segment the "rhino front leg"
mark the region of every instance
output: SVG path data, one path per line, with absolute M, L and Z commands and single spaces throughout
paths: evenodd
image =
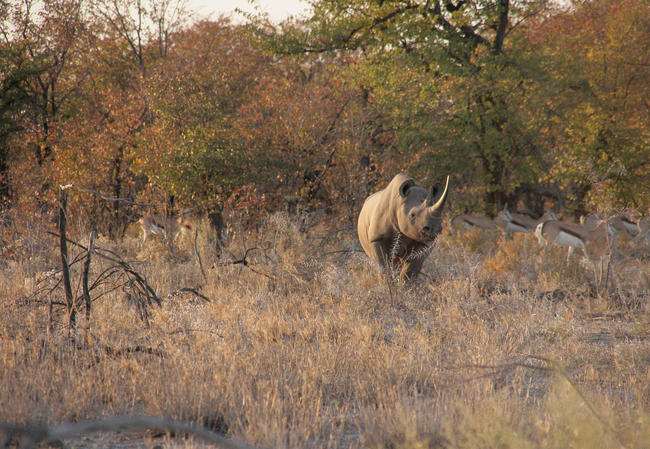
M 400 272 L 400 281 L 403 283 L 414 280 L 420 272 L 423 264 L 424 259 L 417 259 L 403 262 L 402 268 Z
M 388 279 L 392 279 L 397 269 L 400 269 L 401 265 L 401 259 L 393 254 L 389 248 L 391 248 L 385 244 L 385 241 L 379 240 L 371 242 L 370 250 L 368 253 L 372 260 L 374 260 L 379 266 L 382 272 Z

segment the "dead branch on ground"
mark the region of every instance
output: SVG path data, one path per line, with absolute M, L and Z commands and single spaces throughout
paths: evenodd
M 249 248 L 245 250 L 244 255 L 238 259 L 234 254 L 230 253 L 233 259 L 233 260 L 225 262 L 217 263 L 216 262 L 215 266 L 219 266 L 236 265 L 240 264 L 248 268 L 253 272 L 260 275 L 264 276 L 271 280 L 275 280 L 274 277 L 266 273 L 264 273 L 253 268 L 247 258 L 249 253 L 260 249 L 257 247 L 252 247 L 254 248 Z
M 18 439 L 25 439 L 24 444 L 17 446 L 24 449 L 32 449 L 43 443 L 62 445 L 62 440 L 98 432 L 117 431 L 125 431 L 143 429 L 155 429 L 165 432 L 186 434 L 194 436 L 217 445 L 218 447 L 228 449 L 254 449 L 253 447 L 224 437 L 206 428 L 189 423 L 168 418 L 145 416 L 122 416 L 100 420 L 88 421 L 73 423 L 67 423 L 50 426 L 28 425 L 23 426 L 0 423 L 0 429 L 6 435 L 3 439 L 4 447 Z
M 195 289 L 193 288 L 185 287 L 173 291 L 168 294 L 167 297 L 168 300 L 178 296 L 182 293 L 186 292 L 191 293 L 196 296 L 205 301 L 206 302 L 211 302 L 211 299 L 204 295 L 200 293 Z

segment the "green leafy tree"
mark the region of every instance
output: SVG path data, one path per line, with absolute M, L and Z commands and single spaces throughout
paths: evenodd
M 252 154 L 238 143 L 233 125 L 238 109 L 250 99 L 251 93 L 265 75 L 269 61 L 245 40 L 241 29 L 225 20 L 214 22 L 201 22 L 174 36 L 174 44 L 148 77 L 145 85 L 149 106 L 148 126 L 138 135 L 138 142 L 131 155 L 133 169 L 186 205 L 213 213 L 220 213 L 232 192 L 242 186 L 255 182 L 258 171 L 251 164 Z
M 164 67 L 148 78 L 147 85 L 152 120 L 141 134 L 133 167 L 186 204 L 215 213 L 232 204 L 241 214 L 256 218 L 265 210 L 288 206 L 293 210 L 316 205 L 331 205 L 335 200 L 356 201 L 352 194 L 359 139 L 364 132 L 358 128 L 363 111 L 352 106 L 359 100 L 347 81 L 336 74 L 342 62 L 329 58 L 269 57 L 254 46 L 245 28 L 221 21 L 199 23 L 177 35 Z
M 11 196 L 9 177 L 9 170 L 12 159 L 17 156 L 12 149 L 16 146 L 12 139 L 17 138 L 20 133 L 25 131 L 22 125 L 22 113 L 29 107 L 33 99 L 29 89 L 29 80 L 37 75 L 39 68 L 21 50 L 19 46 L 12 42 L 5 41 L 0 43 L 0 65 L 5 68 L 0 74 L 0 210 L 9 205 Z
M 524 31 L 529 17 L 541 14 L 552 5 L 546 1 L 320 1 L 314 2 L 313 16 L 304 23 L 286 22 L 277 30 L 258 16 L 256 24 L 258 35 L 274 52 L 285 53 L 353 52 L 362 56 L 354 70 L 361 90 L 367 93 L 370 103 L 383 112 L 378 119 L 383 129 L 394 129 L 402 158 L 399 166 L 421 176 L 436 178 L 447 172 L 457 173 L 458 186 L 469 186 L 457 189 L 467 206 L 476 203 L 477 193 L 483 203 L 499 208 L 507 199 L 514 199 L 529 186 L 537 184 L 544 163 L 531 119 L 537 112 L 533 107 L 533 93 L 539 80 L 536 59 L 532 57 L 526 41 L 517 37 Z
M 608 213 L 628 206 L 643 212 L 649 207 L 650 159 L 648 151 L 650 147 L 650 113 L 648 100 L 650 93 L 650 4 L 642 0 L 627 0 L 621 1 L 596 0 L 576 3 L 574 8 L 550 18 L 538 27 L 532 35 L 533 42 L 545 57 L 545 69 L 555 90 L 545 98 L 550 107 L 545 139 L 552 141 L 554 163 L 548 174 L 560 183 L 568 201 L 567 206 L 578 214 L 597 209 Z
M 13 202 L 37 207 L 46 211 L 48 202 L 53 201 L 52 188 L 54 171 L 52 165 L 60 138 L 60 126 L 69 112 L 70 99 L 75 96 L 75 85 L 69 74 L 79 53 L 79 36 L 84 33 L 83 10 L 80 0 L 49 0 L 41 2 L 31 1 L 2 3 L 0 30 L 3 64 L 9 71 L 4 72 L 9 104 L 15 106 L 20 103 L 19 113 L 12 116 L 13 124 L 20 129 L 20 136 L 7 141 L 4 156 L 9 165 L 5 173 L 11 186 L 4 190 L 11 190 Z
M 135 198 L 144 190 L 149 182 L 145 174 L 137 168 L 138 144 L 152 121 L 151 101 L 147 87 L 150 78 L 156 78 L 158 70 L 165 70 L 165 60 L 175 32 L 184 22 L 182 1 L 155 0 L 139 2 L 103 1 L 90 1 L 83 17 L 87 32 L 80 36 L 79 47 L 83 49 L 77 56 L 70 72 L 76 83 L 67 120 L 58 127 L 62 136 L 55 152 L 55 178 L 61 182 L 76 182 L 118 198 Z M 91 226 L 115 237 L 121 235 L 128 223 L 143 212 L 120 203 L 92 200 L 70 205 L 84 208 L 87 216 L 91 217 Z M 164 190 L 155 200 L 168 200 L 172 194 Z

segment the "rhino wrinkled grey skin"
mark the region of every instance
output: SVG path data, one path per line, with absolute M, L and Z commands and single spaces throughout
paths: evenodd
M 442 210 L 447 196 L 449 177 L 447 178 L 444 190 L 436 201 L 436 188 L 426 189 L 416 184 L 413 179 L 403 174 L 397 174 L 386 188 L 375 193 L 366 199 L 360 213 L 358 223 L 358 233 L 361 244 L 367 255 L 385 271 L 389 269 L 400 269 L 400 281 L 413 279 L 417 276 L 428 253 L 429 245 L 442 230 Z

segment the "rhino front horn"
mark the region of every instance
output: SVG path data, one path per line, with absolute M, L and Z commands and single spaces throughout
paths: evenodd
M 448 191 L 449 176 L 447 176 L 444 190 L 437 202 L 430 207 L 430 211 L 436 211 L 441 210 L 445 203 Z M 433 188 L 429 195 L 427 199 L 427 204 L 433 203 Z

